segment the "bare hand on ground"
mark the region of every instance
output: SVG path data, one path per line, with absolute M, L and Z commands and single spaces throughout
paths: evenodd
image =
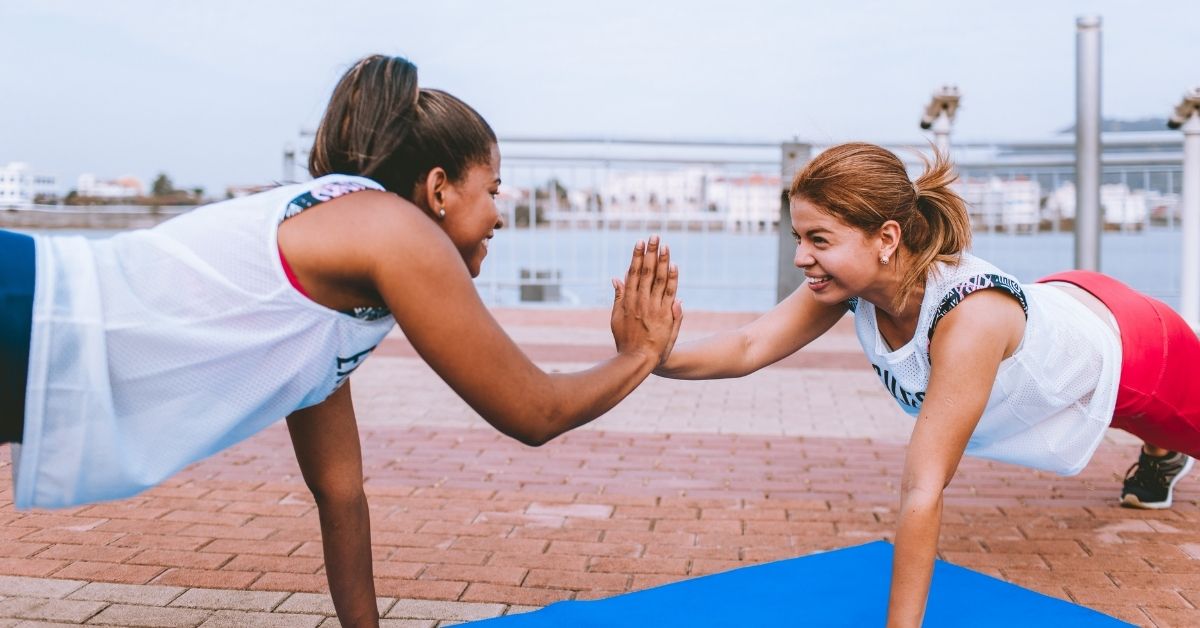
M 676 299 L 679 269 L 670 263 L 668 246 L 661 244 L 656 234 L 646 243 L 639 241 L 635 246 L 632 259 L 624 281 L 613 279 L 615 294 L 611 322 L 612 333 L 619 353 L 639 353 L 650 358 L 656 367 L 666 360 L 677 337 L 682 319 L 682 303 Z

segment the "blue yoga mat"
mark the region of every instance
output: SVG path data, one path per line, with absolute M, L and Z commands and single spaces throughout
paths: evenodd
M 871 627 L 885 624 L 893 545 L 882 540 L 854 547 L 737 569 L 594 601 L 563 601 L 532 612 L 475 622 L 468 625 L 483 628 L 567 628 L 751 626 Z M 1108 627 L 1131 626 L 1109 616 L 938 560 L 935 569 L 924 624 L 925 628 L 948 627 Z

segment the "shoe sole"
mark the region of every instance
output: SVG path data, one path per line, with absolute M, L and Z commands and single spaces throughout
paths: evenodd
M 1173 493 L 1176 483 L 1191 471 L 1196 459 L 1188 455 L 1188 459 L 1183 468 L 1173 479 L 1168 487 L 1167 500 L 1160 502 L 1143 502 L 1135 495 L 1131 494 L 1123 496 L 1120 502 L 1122 506 L 1143 509 L 1166 509 L 1171 507 L 1173 503 Z

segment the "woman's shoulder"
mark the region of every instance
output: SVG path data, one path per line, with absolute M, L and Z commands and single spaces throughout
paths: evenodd
M 931 272 L 932 276 L 923 299 L 923 309 L 928 310 L 930 323 L 928 333 L 931 339 L 940 320 L 970 295 L 983 290 L 998 290 L 1012 297 L 1027 316 L 1028 303 L 1024 288 L 1014 276 L 1003 271 L 991 263 L 964 251 L 955 263 L 937 262 Z
M 290 197 L 282 219 L 286 219 L 322 203 L 352 194 L 367 191 L 383 191 L 383 187 L 373 180 L 359 176 L 340 174 L 330 174 L 306 182 L 285 186 L 281 191 Z
M 1018 293 L 1023 291 L 1020 281 L 1013 275 L 1005 271 L 988 261 L 963 251 L 954 262 L 939 261 L 934 263 L 927 280 L 925 300 L 945 298 L 950 293 L 958 293 L 960 298 L 980 289 L 998 288 L 1007 292 Z
M 953 262 L 940 261 L 935 262 L 932 268 L 936 280 L 942 283 L 954 283 L 961 279 L 981 275 L 992 275 L 1008 277 L 1013 277 L 1012 275 L 991 262 L 963 250 Z

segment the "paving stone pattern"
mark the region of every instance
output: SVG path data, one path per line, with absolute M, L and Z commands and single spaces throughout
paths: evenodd
M 842 324 L 810 349 L 819 359 L 796 357 L 742 380 L 698 383 L 652 379 L 607 417 L 540 448 L 527 448 L 492 431 L 417 359 L 401 335 L 394 334 L 354 377 L 372 519 L 376 582 L 383 626 L 430 628 L 536 608 L 558 600 L 599 598 L 765 561 L 892 537 L 905 439 L 910 426 L 858 355 L 850 327 Z M 79 625 L 140 626 L 337 626 L 325 583 L 317 517 L 280 424 L 132 499 L 62 510 L 17 512 L 12 506 L 8 447 L 0 450 L 0 627 Z M 1136 441 L 1113 431 L 1085 472 L 1070 479 L 968 457 L 947 494 L 941 558 L 1145 626 L 1200 626 L 1200 494 L 1192 477 L 1181 482 L 1173 510 L 1135 511 L 1115 506 L 1121 477 L 1136 453 Z M 496 316 L 534 359 L 548 369 L 569 370 L 609 353 L 606 312 L 502 310 Z M 745 323 L 749 315 L 690 314 L 685 329 L 691 337 Z

